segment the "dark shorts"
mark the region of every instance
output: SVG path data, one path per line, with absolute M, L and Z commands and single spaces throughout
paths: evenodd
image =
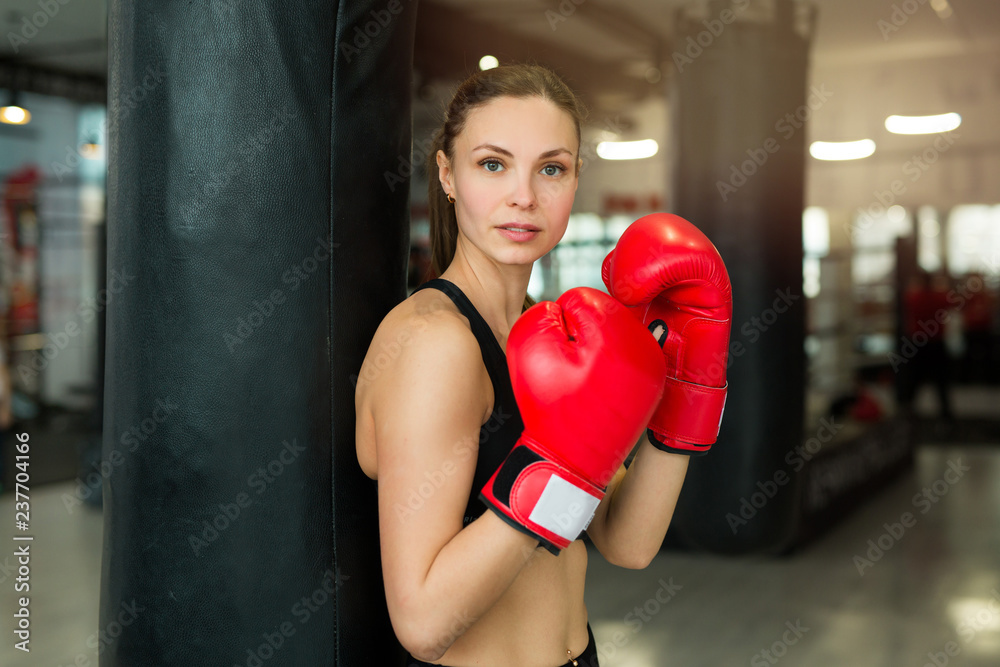
M 588 644 L 584 650 L 580 655 L 573 658 L 576 663 L 577 667 L 599 667 L 598 657 L 595 639 L 590 626 L 588 622 L 587 628 L 589 640 Z M 432 663 L 423 662 L 412 657 L 411 655 L 407 657 L 406 667 L 441 667 Z M 557 667 L 573 667 L 573 661 L 569 661 Z

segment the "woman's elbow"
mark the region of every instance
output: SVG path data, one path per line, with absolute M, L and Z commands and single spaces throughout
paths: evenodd
M 392 623 L 396 636 L 403 648 L 409 652 L 411 656 L 425 662 L 432 662 L 441 658 L 457 637 L 452 635 L 449 630 L 439 628 L 434 617 L 430 614 L 413 611 L 413 612 L 392 614 Z
M 619 543 L 612 548 L 605 547 L 601 552 L 610 564 L 627 569 L 640 570 L 647 568 L 658 554 L 660 545 L 651 543 L 628 545 Z
M 397 636 L 403 647 L 412 657 L 425 662 L 432 662 L 438 660 L 444 655 L 446 648 L 427 641 L 427 638 L 416 635 L 411 637 Z
M 647 568 L 651 564 L 656 552 L 642 553 L 644 552 L 628 552 L 630 553 L 616 554 L 612 559 L 608 559 L 611 564 L 627 569 L 640 570 Z

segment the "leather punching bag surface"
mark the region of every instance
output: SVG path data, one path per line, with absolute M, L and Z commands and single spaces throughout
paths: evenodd
M 356 374 L 378 321 L 405 296 L 408 180 L 397 171 L 410 154 L 410 88 L 416 3 L 334 2 L 112 0 L 109 7 L 109 96 L 108 271 L 127 280 L 108 305 L 104 452 L 105 528 L 99 626 L 111 640 L 101 650 L 101 666 L 201 665 L 263 667 L 399 664 L 403 654 L 388 622 L 380 566 L 375 485 L 360 472 L 354 452 L 354 388 L 350 375 Z
M 709 455 L 692 460 L 670 532 L 684 543 L 707 550 L 732 553 L 781 551 L 793 534 L 797 511 L 798 479 L 784 457 L 803 441 L 805 374 L 805 299 L 802 294 L 802 224 L 806 121 L 817 101 L 807 98 L 808 37 L 795 31 L 792 0 L 777 0 L 772 21 L 742 20 L 747 3 L 708 2 L 709 21 L 680 17 L 676 45 L 692 45 L 673 80 L 676 212 L 701 228 L 721 252 L 732 283 L 734 308 L 728 359 L 728 395 L 718 441 Z

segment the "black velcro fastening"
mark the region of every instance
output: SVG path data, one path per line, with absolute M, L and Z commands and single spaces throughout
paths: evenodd
M 513 484 L 522 471 L 531 464 L 545 459 L 541 456 L 525 446 L 516 446 L 504 461 L 494 480 L 492 491 L 495 498 L 509 507 L 510 503 L 509 497 Z
M 647 326 L 648 330 L 653 334 L 661 348 L 662 348 L 666 341 L 669 331 L 666 322 L 661 319 L 655 319 Z M 660 326 L 664 327 L 660 335 L 656 337 L 655 329 Z

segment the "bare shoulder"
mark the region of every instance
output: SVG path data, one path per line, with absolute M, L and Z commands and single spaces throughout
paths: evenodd
M 419 380 L 419 378 L 400 376 L 421 369 L 438 368 L 443 371 L 457 366 L 467 374 L 482 367 L 479 345 L 470 328 L 468 320 L 445 294 L 437 290 L 427 289 L 415 293 L 392 309 L 378 327 L 367 352 L 358 377 L 357 386 L 360 395 L 394 384 L 400 380 Z
M 446 295 L 437 290 L 425 289 L 414 294 L 391 310 L 383 320 L 374 335 L 356 380 L 357 447 L 359 460 L 368 476 L 375 478 L 377 468 L 375 447 L 376 433 L 390 416 L 397 420 L 426 408 L 429 400 L 454 417 L 454 411 L 468 412 L 482 423 L 488 419 L 493 400 L 491 383 L 483 362 L 478 342 L 471 330 L 468 321 Z

